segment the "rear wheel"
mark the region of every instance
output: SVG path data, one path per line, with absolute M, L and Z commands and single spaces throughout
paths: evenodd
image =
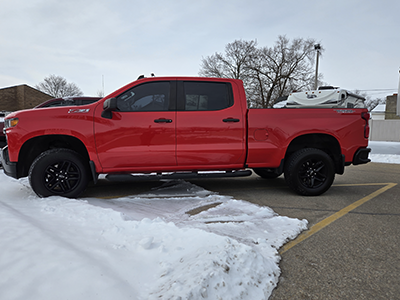
M 320 195 L 327 191 L 333 183 L 335 175 L 335 171 L 334 164 L 330 156 L 325 152 L 321 150 L 312 148 L 306 148 L 298 151 L 291 155 L 285 166 L 285 179 L 290 188 L 291 188 L 300 195 L 309 196 L 315 196 Z
M 35 159 L 29 170 L 29 180 L 32 188 L 38 196 L 45 197 L 53 195 L 57 195 L 72 198 L 76 198 L 85 190 L 89 180 L 89 171 L 87 165 L 79 154 L 69 149 L 53 149 L 44 152 Z

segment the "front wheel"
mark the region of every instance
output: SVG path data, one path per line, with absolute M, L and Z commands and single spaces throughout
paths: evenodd
M 44 197 L 56 195 L 72 198 L 76 198 L 85 190 L 88 183 L 89 173 L 87 165 L 79 154 L 69 149 L 52 149 L 44 152 L 35 159 L 29 170 L 29 178 L 30 184 L 35 193 L 40 197 Z
M 304 148 L 292 154 L 286 164 L 284 173 L 287 184 L 296 192 L 301 195 L 308 196 L 315 196 L 320 195 L 327 191 L 333 183 L 335 175 L 335 171 L 334 164 L 330 156 L 325 152 L 321 150 L 312 148 Z

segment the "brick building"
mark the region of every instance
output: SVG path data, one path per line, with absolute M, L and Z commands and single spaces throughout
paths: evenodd
M 19 110 L 32 108 L 45 101 L 55 97 L 53 97 L 25 84 L 16 86 L 4 88 L 0 88 L 0 111 L 15 111 Z

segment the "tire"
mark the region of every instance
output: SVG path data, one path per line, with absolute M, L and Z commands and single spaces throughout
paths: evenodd
M 305 196 L 315 196 L 320 195 L 327 191 L 333 183 L 335 175 L 335 171 L 334 164 L 330 156 L 325 152 L 321 150 L 312 148 L 305 148 L 296 152 L 290 156 L 288 161 L 285 165 L 285 172 L 284 170 L 285 179 L 289 187 L 299 194 Z
M 256 168 L 252 170 L 259 176 L 265 179 L 273 179 L 279 177 L 281 174 L 276 173 L 274 169 L 262 168 Z
M 35 193 L 40 197 L 46 197 L 54 195 L 57 195 L 70 198 L 76 198 L 86 189 L 89 179 L 89 169 L 83 158 L 77 153 L 71 150 L 61 148 L 59 149 L 52 149 L 44 152 L 37 157 L 32 164 L 29 171 L 29 178 L 30 184 Z

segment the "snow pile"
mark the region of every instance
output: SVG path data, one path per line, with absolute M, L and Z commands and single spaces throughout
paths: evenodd
M 307 227 L 307 222 L 276 215 L 271 209 L 211 193 L 184 181 L 167 182 L 164 186 L 139 197 L 126 197 L 112 200 L 96 199 L 75 200 L 56 197 L 41 199 L 35 196 L 25 180 L 14 181 L 0 172 L 0 242 L 2 246 L 0 261 L 0 299 L 221 299 L 267 299 L 277 283 L 280 272 L 278 265 L 280 258 L 277 251 L 288 239 L 294 238 Z M 214 207 L 192 216 L 184 212 L 207 204 Z M 172 193 L 173 197 L 161 197 Z

